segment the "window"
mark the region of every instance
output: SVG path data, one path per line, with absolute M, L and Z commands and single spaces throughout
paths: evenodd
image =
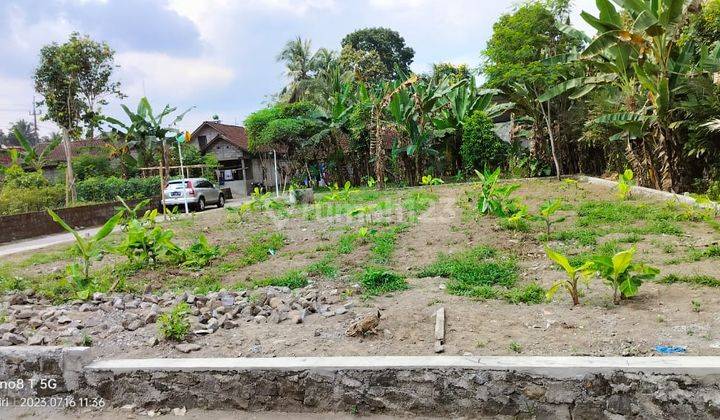
M 207 143 L 207 137 L 203 135 L 199 136 L 198 137 L 198 144 L 200 149 L 204 149 L 206 147 Z

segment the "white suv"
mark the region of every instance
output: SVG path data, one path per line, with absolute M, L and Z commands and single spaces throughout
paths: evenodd
M 161 201 L 160 206 L 164 205 L 168 207 L 175 206 L 184 206 L 186 199 L 189 206 L 199 211 L 203 211 L 208 204 L 215 204 L 219 208 L 224 206 L 225 200 L 224 194 L 208 180 L 204 178 L 188 178 L 169 181 L 163 192 L 162 203 Z M 185 188 L 182 187 L 185 183 Z

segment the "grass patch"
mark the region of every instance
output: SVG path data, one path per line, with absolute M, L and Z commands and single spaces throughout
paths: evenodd
M 608 241 L 591 250 L 579 253 L 579 254 L 568 256 L 569 261 L 573 266 L 577 266 L 581 265 L 587 261 L 600 257 L 611 256 L 621 251 L 621 247 L 619 245 L 619 241 Z M 561 268 L 556 265 L 553 266 L 560 271 Z
M 504 299 L 510 303 L 517 304 L 521 303 L 532 304 L 538 304 L 543 302 L 546 298 L 546 289 L 535 283 L 531 283 L 521 287 L 513 287 L 504 293 Z
M 586 246 L 595 245 L 598 238 L 605 234 L 601 231 L 596 229 L 582 228 L 575 228 L 566 230 L 553 232 L 549 235 L 545 234 L 540 235 L 540 241 L 545 242 L 551 240 L 565 242 L 576 242 L 581 245 Z
M 308 266 L 306 270 L 309 276 L 319 276 L 329 278 L 335 278 L 337 275 L 339 270 L 334 260 L 333 255 L 325 255 L 321 260 L 314 263 Z
M 74 248 L 71 247 L 66 249 L 58 251 L 43 253 L 36 253 L 21 261 L 17 265 L 18 268 L 26 268 L 32 266 L 47 264 L 71 258 L 75 255 Z
M 720 245 L 712 245 L 705 249 L 699 250 L 693 249 L 688 252 L 688 258 L 693 261 L 700 261 L 707 258 L 715 258 L 720 257 Z
M 366 296 L 380 296 L 391 292 L 408 289 L 408 285 L 403 277 L 385 268 L 379 267 L 368 267 L 360 274 L 358 279 L 363 287 L 365 297 Z
M 426 211 L 430 206 L 434 202 L 438 200 L 438 196 L 434 193 L 426 191 L 413 191 L 408 196 L 403 199 L 402 204 L 403 208 L 408 211 L 417 215 Z
M 171 283 L 171 288 L 177 291 L 181 291 L 188 290 L 195 294 L 202 295 L 212 292 L 217 292 L 224 287 L 218 278 L 209 274 L 203 274 L 199 276 L 183 276 L 174 278 Z
M 339 239 L 337 249 L 338 253 L 343 254 L 349 254 L 353 252 L 357 247 L 357 240 L 358 238 L 356 233 L 352 232 L 348 232 L 341 235 Z
M 467 251 L 449 255 L 441 254 L 434 263 L 425 268 L 419 273 L 419 277 L 443 277 L 448 278 L 447 289 L 450 294 L 486 299 L 504 297 L 504 293 L 500 290 L 496 290 L 493 286 L 501 286 L 507 289 L 512 289 L 518 279 L 519 268 L 516 261 L 511 258 L 499 256 L 495 250 L 486 246 L 479 246 Z
M 272 286 L 281 287 L 286 287 L 293 289 L 301 288 L 307 286 L 309 282 L 307 273 L 297 270 L 292 270 L 280 276 L 272 277 L 260 280 L 253 281 L 253 286 L 258 287 Z
M 669 284 L 682 283 L 693 284 L 711 287 L 720 287 L 720 279 L 711 276 L 705 275 L 682 275 L 670 274 L 657 281 L 663 284 Z
M 241 268 L 265 261 L 272 255 L 273 255 L 284 246 L 285 237 L 280 233 L 260 233 L 252 237 L 249 244 L 241 251 L 242 255 L 237 260 L 224 262 L 219 265 L 220 272 L 229 272 Z

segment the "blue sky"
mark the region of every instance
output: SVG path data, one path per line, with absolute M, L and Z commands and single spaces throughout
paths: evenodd
M 397 29 L 416 53 L 412 68 L 418 72 L 426 71 L 433 62 L 465 63 L 476 67 L 480 61 L 480 54 L 492 32 L 492 25 L 501 14 L 512 10 L 515 0 L 136 0 L 3 0 L 0 5 L 0 25 L 3 29 L 0 45 L 0 128 L 6 130 L 11 122 L 21 118 L 29 119 L 33 94 L 32 76 L 41 46 L 54 41 L 63 42 L 73 30 L 107 42 L 116 50 L 116 63 L 120 65 L 116 75 L 128 97 L 123 101 L 133 106 L 145 94 L 158 109 L 168 103 L 182 109 L 194 107 L 182 124 L 190 130 L 216 113 L 227 123 L 242 123 L 245 116 L 266 104 L 270 95 L 279 90 L 284 83 L 282 64 L 276 62 L 275 57 L 286 41 L 297 36 L 311 39 L 314 47 L 337 49 L 345 34 L 364 27 L 383 26 Z M 595 11 L 594 0 L 576 0 L 572 21 L 587 30 L 578 17 L 579 10 Z M 105 113 L 121 117 L 118 100 L 112 100 Z M 56 129 L 51 122 L 39 122 L 41 134 L 46 134 Z

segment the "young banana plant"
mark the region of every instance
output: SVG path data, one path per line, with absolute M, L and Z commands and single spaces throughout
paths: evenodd
M 633 263 L 632 261 L 637 247 L 633 247 L 627 250 L 619 252 L 612 256 L 604 256 L 593 258 L 593 266 L 608 285 L 613 288 L 613 301 L 616 305 L 619 304 L 621 299 L 631 297 L 636 295 L 640 286 L 644 280 L 652 279 L 659 274 L 659 270 L 641 263 Z
M 93 259 L 99 259 L 102 255 L 102 240 L 107 237 L 121 220 L 125 211 L 121 210 L 108 220 L 95 235 L 89 238 L 84 238 L 81 234 L 71 227 L 51 209 L 47 209 L 48 212 L 52 219 L 68 232 L 74 236 L 76 242 L 75 247 L 78 251 L 82 259 L 82 267 L 75 264 L 68 266 L 68 271 L 81 289 L 86 287 L 90 277 L 90 270 Z
M 573 302 L 573 306 L 579 305 L 579 296 L 578 283 L 581 281 L 587 285 L 592 274 L 593 270 L 593 261 L 587 261 L 577 267 L 573 266 L 565 256 L 547 247 L 545 249 L 547 256 L 566 271 L 566 279 L 556 281 L 546 293 L 547 300 L 551 300 L 561 287 L 565 289 L 571 297 Z

